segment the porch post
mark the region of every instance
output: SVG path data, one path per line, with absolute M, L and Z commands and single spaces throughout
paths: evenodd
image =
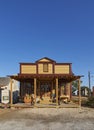
M 67 83 L 66 86 L 66 95 L 69 96 L 69 101 L 70 99 L 70 83 Z
M 36 78 L 34 78 L 34 92 L 35 104 L 36 102 Z
M 51 89 L 53 90 L 53 79 L 52 81 L 52 85 Z
M 70 99 L 72 99 L 72 81 L 70 84 Z
M 58 106 L 58 78 L 56 78 L 56 103 Z
M 52 100 L 52 96 L 53 86 L 53 82 L 52 80 L 51 87 L 51 96 L 50 94 L 51 98 Z
M 13 81 L 14 80 L 10 79 L 10 105 L 14 104 L 13 103 L 13 98 L 12 85 Z
M 41 97 L 40 94 L 41 96 L 40 89 L 40 80 L 38 83 L 38 93 L 39 99 Z
M 80 77 L 78 80 L 78 86 L 79 98 L 79 107 L 81 107 L 81 92 L 80 81 Z

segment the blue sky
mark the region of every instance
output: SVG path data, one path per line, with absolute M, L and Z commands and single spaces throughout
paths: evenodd
M 94 76 L 94 59 L 93 55 L 94 51 L 94 0 L 0 0 L 0 76 L 2 77 L 3 76 L 15 74 L 19 73 L 19 63 L 22 62 L 34 62 L 39 59 L 45 56 L 55 60 L 58 62 L 68 62 L 72 63 L 72 68 L 75 75 L 84 75 L 83 79 L 82 77 L 83 85 L 88 85 L 88 71 L 90 71 L 91 72 L 91 84 L 94 85 L 94 79 L 92 76 Z

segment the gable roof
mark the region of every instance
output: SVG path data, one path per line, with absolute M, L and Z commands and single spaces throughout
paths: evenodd
M 50 62 L 57 62 L 47 57 L 44 57 L 40 59 L 35 62 L 43 62 L 43 60 Z
M 0 77 L 0 87 L 7 86 L 8 85 L 10 81 L 10 77 Z

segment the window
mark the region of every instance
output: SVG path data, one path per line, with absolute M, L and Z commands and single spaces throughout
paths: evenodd
M 44 63 L 46 64 L 43 64 L 43 72 L 48 72 L 48 64 Z
M 3 100 L 9 100 L 9 96 L 3 96 Z

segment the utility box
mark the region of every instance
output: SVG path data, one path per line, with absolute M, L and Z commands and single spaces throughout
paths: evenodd
M 9 102 L 9 90 L 5 89 L 6 90 L 2 90 L 1 93 L 1 103 L 6 104 L 10 103 Z

